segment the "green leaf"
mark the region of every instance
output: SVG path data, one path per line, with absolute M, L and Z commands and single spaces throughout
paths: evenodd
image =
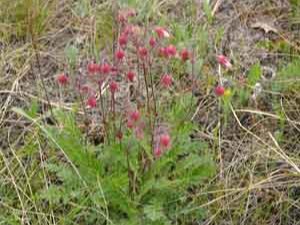
M 53 185 L 46 189 L 45 189 L 41 192 L 40 197 L 54 204 L 59 204 L 61 199 L 62 199 L 63 195 L 64 195 L 60 187 Z
M 38 102 L 37 100 L 33 100 L 31 103 L 30 107 L 28 107 L 30 108 L 26 110 L 26 112 L 30 117 L 35 118 L 37 115 L 39 107 Z
M 68 45 L 66 46 L 64 51 L 67 59 L 70 65 L 73 67 L 75 66 L 77 59 L 77 58 L 79 51 L 75 46 L 71 45 Z
M 163 213 L 163 207 L 160 205 L 146 205 L 144 208 L 144 212 L 147 218 L 151 220 L 152 221 L 166 220 L 166 218 L 164 214 Z
M 260 80 L 262 71 L 261 68 L 260 64 L 258 63 L 255 64 L 251 66 L 253 67 L 251 67 L 247 77 L 248 81 L 248 84 L 252 86 L 253 86 Z
M 211 7 L 209 3 L 211 2 L 208 0 L 204 0 L 203 5 L 203 9 L 205 13 L 205 14 L 207 17 L 209 23 L 212 23 L 213 19 L 213 16 Z

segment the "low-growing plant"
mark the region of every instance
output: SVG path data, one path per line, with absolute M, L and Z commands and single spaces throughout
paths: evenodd
M 47 141 L 51 143 L 50 151 L 57 150 L 56 157 L 48 160 L 44 169 L 56 179 L 49 188 L 39 192 L 39 198 L 45 200 L 52 211 L 62 211 L 62 216 L 66 214 L 65 223 L 72 221 L 82 221 L 86 224 L 172 224 L 177 221 L 185 224 L 201 219 L 202 213 L 192 211 L 187 218 L 188 208 L 194 204 L 188 196 L 189 190 L 200 185 L 215 173 L 215 169 L 212 156 L 205 142 L 193 138 L 196 127 L 190 119 L 196 106 L 196 100 L 192 93 L 193 88 L 181 81 L 173 66 L 178 67 L 188 63 L 193 68 L 195 54 L 185 46 L 179 50 L 169 41 L 172 37 L 171 32 L 165 28 L 157 26 L 144 27 L 135 24 L 136 11 L 129 9 L 123 9 L 118 12 L 116 34 L 117 39 L 113 47 L 105 49 L 100 56 L 100 61 L 89 60 L 85 69 L 73 74 L 75 58 L 73 49 L 67 48 L 68 59 L 71 64 L 72 71 L 64 71 L 56 76 L 58 84 L 65 96 L 71 90 L 77 97 L 80 107 L 75 107 L 72 112 L 54 110 L 56 125 L 45 125 L 35 119 L 34 104 L 27 113 L 17 109 L 15 110 L 35 123 Z M 96 146 L 89 141 L 90 135 L 89 130 L 91 126 L 99 126 L 103 132 L 96 133 L 101 142 Z M 76 113 L 82 113 L 84 118 L 83 126 L 80 126 Z M 71 201 L 79 206 L 69 212 L 68 208 Z M 63 153 L 66 163 L 62 162 L 59 152 Z M 90 210 L 84 212 L 79 210 L 83 208 Z M 189 79 L 195 82 L 192 75 Z M 183 84 L 185 90 L 180 90 Z M 224 66 L 229 66 L 228 61 Z

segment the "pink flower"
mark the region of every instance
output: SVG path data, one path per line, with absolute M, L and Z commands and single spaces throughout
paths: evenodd
M 135 127 L 134 132 L 137 139 L 143 139 L 144 135 L 144 125 L 143 123 L 139 123 L 141 124 L 137 124 L 139 125 Z
M 62 74 L 57 75 L 56 79 L 59 84 L 61 85 L 65 85 L 69 82 L 69 78 L 66 74 L 62 73 Z
M 169 58 L 170 57 L 174 57 L 175 56 L 177 51 L 175 46 L 174 45 L 170 45 L 166 47 L 166 50 L 165 50 Z
M 218 63 L 226 68 L 230 68 L 232 67 L 232 63 L 231 65 L 230 61 L 226 56 L 222 55 L 218 55 L 217 58 Z
M 131 129 L 135 128 L 134 129 L 136 136 L 143 136 L 144 123 L 140 121 L 141 115 L 139 111 L 137 110 L 133 110 L 128 113 L 127 126 L 130 130 Z
M 95 108 L 97 104 L 97 100 L 95 96 L 90 96 L 87 100 L 87 105 L 91 108 Z
M 225 92 L 225 88 L 223 86 L 219 85 L 214 89 L 216 90 L 214 90 L 216 95 L 220 97 L 221 96 L 223 96 Z
M 90 87 L 87 85 L 81 85 L 83 86 L 79 86 L 81 93 L 86 94 L 90 93 L 92 91 Z
M 133 9 L 123 9 L 125 10 L 120 10 L 118 13 L 118 18 L 117 18 L 119 23 L 124 23 L 128 21 L 128 18 L 132 17 L 136 15 L 136 11 Z
M 127 18 L 125 14 L 120 12 L 119 11 L 118 18 L 117 19 L 119 23 L 123 23 L 127 22 Z
M 169 32 L 164 28 L 160 27 L 157 27 L 156 29 L 155 27 L 155 31 L 159 38 L 169 38 L 170 36 Z
M 128 36 L 124 33 L 122 34 L 121 34 L 118 41 L 121 46 L 125 46 L 128 42 Z
M 134 121 L 132 122 L 137 122 L 140 118 L 140 112 L 137 110 L 130 112 L 129 115 L 129 120 Z
M 160 146 L 164 149 L 168 149 L 171 145 L 171 139 L 169 135 L 170 134 L 162 134 L 160 137 Z
M 87 65 L 87 69 L 90 74 L 94 74 L 100 72 L 101 68 L 99 67 L 101 66 L 95 63 L 90 63 Z
M 114 81 L 111 81 L 109 85 L 109 88 L 111 93 L 116 93 L 114 92 L 118 91 L 119 87 L 118 83 Z
M 190 53 L 187 49 L 183 49 L 180 54 L 182 61 L 186 61 L 190 59 Z
M 133 82 L 136 75 L 135 74 L 133 71 L 129 71 L 127 74 L 127 79 L 131 82 Z
M 155 47 L 156 43 L 156 39 L 153 37 L 152 36 L 149 40 L 149 44 L 152 48 Z
M 170 87 L 172 85 L 173 79 L 171 75 L 167 74 L 166 74 L 162 76 L 161 81 L 162 86 L 166 88 Z
M 157 147 L 154 149 L 154 156 L 157 158 L 161 157 L 162 153 L 162 152 L 161 148 Z
M 159 56 L 167 58 L 168 57 L 168 53 L 166 48 L 162 47 L 160 48 L 159 49 Z
M 101 73 L 106 74 L 110 73 L 111 69 L 111 66 L 109 64 L 105 63 L 101 65 L 100 68 Z
M 127 119 L 127 127 L 130 129 L 134 128 L 134 121 L 133 121 L 129 119 L 128 121 Z
M 121 50 L 119 50 L 115 53 L 115 57 L 119 60 L 122 60 L 125 56 L 125 52 L 124 51 L 120 49 Z
M 139 54 L 142 58 L 146 58 L 148 54 L 148 52 L 147 48 L 143 47 L 139 47 L 138 52 Z
M 122 34 L 123 35 L 127 36 L 132 34 L 133 32 L 133 26 L 131 25 L 126 25 L 126 26 L 123 31 Z

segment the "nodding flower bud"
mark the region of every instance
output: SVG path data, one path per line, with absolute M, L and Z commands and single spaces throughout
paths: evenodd
M 118 60 L 122 60 L 125 56 L 125 52 L 124 51 L 120 49 L 121 50 L 116 51 L 115 56 Z
M 183 49 L 180 54 L 181 58 L 182 61 L 186 61 L 190 59 L 190 53 L 187 49 Z
M 87 106 L 91 108 L 95 108 L 97 105 L 97 100 L 95 96 L 90 96 L 87 100 Z
M 66 85 L 69 81 L 69 77 L 64 73 L 57 75 L 56 79 L 59 84 L 62 85 Z
M 139 47 L 138 52 L 140 57 L 142 58 L 146 58 L 148 54 L 148 52 L 147 48 L 143 47 Z
M 133 129 L 134 127 L 134 122 L 133 121 L 129 119 L 128 121 L 127 119 L 127 126 L 129 129 Z
M 134 29 L 132 25 L 126 25 L 124 29 L 123 30 L 122 35 L 124 35 L 128 37 L 128 36 L 133 34 L 133 29 Z
M 118 41 L 120 46 L 126 46 L 128 42 L 128 37 L 126 33 L 122 33 L 119 38 Z
M 164 149 L 168 149 L 171 145 L 171 139 L 169 135 L 170 134 L 162 134 L 160 137 L 159 142 L 160 140 L 160 146 Z
M 155 158 L 160 158 L 162 154 L 162 151 L 160 147 L 156 147 L 154 150 L 154 154 Z
M 97 73 L 101 71 L 100 65 L 99 65 L 95 63 L 90 63 L 87 65 L 87 69 L 89 73 L 89 74 L 93 74 Z
M 144 124 L 142 123 L 140 123 L 135 127 L 134 132 L 137 139 L 143 139 L 144 135 Z
M 109 64 L 105 63 L 103 63 L 100 67 L 100 69 L 101 73 L 106 74 L 110 73 L 111 69 L 111 66 Z
M 167 58 L 168 57 L 168 53 L 166 48 L 165 47 L 161 47 L 160 49 L 159 47 L 159 56 L 162 57 Z
M 214 91 L 216 95 L 220 97 L 221 96 L 223 96 L 225 92 L 225 88 L 223 86 L 219 85 L 215 88 L 215 90 Z
M 125 14 L 124 16 L 124 14 L 119 12 L 118 17 L 117 19 L 119 23 L 123 23 L 127 22 L 127 18 Z
M 166 74 L 162 76 L 161 81 L 162 86 L 166 88 L 170 87 L 172 85 L 173 79 L 171 75 L 167 74 Z
M 118 83 L 114 81 L 111 81 L 109 85 L 109 89 L 112 94 L 114 94 L 117 90 L 118 92 L 119 87 Z
M 84 94 L 88 94 L 93 91 L 91 89 L 88 85 L 81 85 L 83 86 L 79 86 L 80 92 Z
M 164 28 L 160 27 L 157 27 L 156 29 L 155 27 L 155 31 L 159 38 L 169 38 L 170 36 L 169 32 Z
M 129 17 L 134 17 L 136 15 L 136 11 L 133 9 L 125 9 L 120 11 L 119 10 L 118 17 L 118 22 L 123 23 L 127 22 Z
M 140 120 L 141 116 L 140 112 L 137 110 L 132 110 L 134 111 L 130 111 L 127 116 L 127 127 L 130 129 L 139 129 L 137 130 L 135 131 L 141 131 L 143 129 L 144 125 Z
M 230 61 L 226 56 L 222 55 L 218 55 L 217 58 L 218 63 L 226 68 L 227 68 L 227 69 L 232 67 L 232 63 L 231 65 Z
M 153 37 L 152 36 L 149 40 L 149 44 L 152 48 L 155 47 L 156 43 L 156 39 Z
M 135 74 L 133 71 L 129 71 L 127 74 L 127 79 L 131 82 L 133 82 L 136 75 Z
M 170 57 L 174 57 L 176 55 L 177 51 L 175 46 L 174 45 L 170 45 L 166 47 L 166 52 L 169 58 Z
M 137 122 L 140 118 L 140 112 L 137 110 L 130 112 L 129 115 L 129 120 L 134 121 L 132 122 Z

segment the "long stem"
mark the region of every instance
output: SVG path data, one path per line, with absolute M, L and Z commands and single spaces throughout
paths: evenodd
M 51 116 L 53 119 L 54 121 L 54 116 L 53 112 L 52 107 L 48 93 L 48 91 L 46 87 L 46 83 L 43 76 L 42 75 L 41 65 L 40 61 L 40 57 L 36 41 L 35 34 L 33 27 L 33 22 L 35 15 L 35 11 L 30 13 L 28 20 L 29 25 L 29 32 L 31 36 L 32 47 L 33 47 L 35 58 L 37 64 L 38 74 L 37 78 L 40 80 L 42 87 L 46 97 L 47 105 L 48 105 L 50 110 Z
M 86 108 L 85 110 L 84 100 L 83 102 L 83 97 L 80 91 L 79 92 L 79 97 L 81 105 L 83 109 L 84 115 L 84 128 L 85 136 L 86 136 L 84 141 L 85 143 L 85 148 L 87 152 L 88 138 L 88 127 L 89 123 Z
M 107 124 L 106 119 L 106 117 L 104 105 L 103 97 L 101 84 L 99 84 L 99 91 L 100 101 L 101 115 L 99 116 L 102 116 L 102 120 L 104 128 L 104 132 L 107 140 L 109 143 L 109 133 Z
M 147 114 L 148 112 L 150 126 L 152 130 L 151 135 L 151 149 L 153 149 L 154 135 L 154 123 L 152 123 L 152 119 L 150 103 L 149 89 L 148 85 L 147 74 L 147 70 L 145 65 L 145 61 L 143 61 L 143 72 L 144 80 L 146 88 L 147 105 Z
M 151 115 L 150 101 L 149 92 L 149 90 L 147 76 L 147 72 L 144 60 L 143 62 L 143 74 L 146 90 L 147 106 L 147 110 L 150 117 L 151 118 L 150 114 Z
M 32 35 L 32 43 L 34 51 L 36 61 L 38 70 L 38 77 L 41 83 L 43 91 L 44 91 L 47 103 L 47 104 L 49 107 L 51 115 L 51 116 L 54 120 L 54 116 L 52 106 L 50 100 L 50 99 L 47 88 L 46 87 L 46 83 L 43 76 L 42 77 L 42 72 L 41 68 L 39 52 L 38 52 L 36 44 L 34 39 Z
M 149 69 L 150 81 L 152 94 L 153 102 L 154 109 L 153 122 L 151 129 L 152 129 L 151 134 L 151 148 L 153 149 L 154 144 L 154 140 L 155 126 L 157 115 L 158 115 L 156 105 L 156 98 L 154 88 L 154 84 L 153 77 L 151 71 L 151 64 L 152 66 L 150 59 L 149 60 Z
M 154 112 L 154 117 L 158 116 L 157 115 L 157 110 L 156 101 L 156 97 L 154 89 L 154 84 L 153 77 L 151 71 L 151 64 L 152 66 L 150 59 L 149 60 L 149 71 L 150 81 L 152 96 L 153 100 Z
M 128 147 L 126 147 L 126 151 L 125 152 L 126 156 L 127 168 L 128 184 L 128 193 L 131 199 L 133 200 L 133 182 L 131 168 L 130 169 L 129 151 Z M 121 140 L 120 142 L 120 147 L 122 150 L 121 146 L 122 148 Z
M 115 99 L 115 95 L 112 91 L 111 107 L 112 113 L 112 115 L 113 119 L 112 117 L 113 127 L 113 135 L 115 141 L 116 135 L 116 113 L 115 106 L 116 102 Z

